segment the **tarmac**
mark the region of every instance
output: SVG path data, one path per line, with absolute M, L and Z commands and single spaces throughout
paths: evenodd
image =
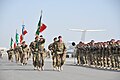
M 63 66 L 64 70 L 59 72 L 60 71 L 54 71 L 52 67 L 52 59 L 50 58 L 46 58 L 45 61 L 44 71 L 42 71 L 34 70 L 32 63 L 32 59 L 29 60 L 27 65 L 22 66 L 20 63 L 10 62 L 7 60 L 7 55 L 5 54 L 4 53 L 3 58 L 0 59 L 0 80 L 120 80 L 120 71 L 107 70 L 95 68 L 80 66 L 78 66 L 74 64 L 75 62 L 74 58 L 67 58 L 66 61 L 65 65 Z

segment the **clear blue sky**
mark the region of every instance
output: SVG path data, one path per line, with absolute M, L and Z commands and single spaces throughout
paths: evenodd
M 0 47 L 5 47 L 9 48 L 10 43 L 10 39 L 12 36 L 15 41 L 15 33 L 17 28 L 19 34 L 21 34 L 22 22 L 24 19 L 25 27 L 28 31 L 28 33 L 25 37 L 25 41 L 29 44 L 30 42 L 34 40 L 35 34 L 36 28 L 37 30 L 37 26 L 39 19 L 41 10 L 42 8 L 43 12 L 42 22 L 46 24 L 47 25 L 47 29 L 41 34 L 46 38 L 46 47 L 50 42 L 51 44 L 52 40 L 55 36 L 62 35 L 65 42 L 70 41 L 72 41 L 79 42 L 81 38 L 81 33 L 79 32 L 74 32 L 67 30 L 71 28 L 90 29 L 104 29 L 107 31 L 103 32 L 97 32 L 90 33 L 89 31 L 86 35 L 86 41 L 91 41 L 89 40 L 93 39 L 96 41 L 106 41 L 112 39 L 110 38 L 120 39 L 120 1 L 118 0 L 0 0 Z

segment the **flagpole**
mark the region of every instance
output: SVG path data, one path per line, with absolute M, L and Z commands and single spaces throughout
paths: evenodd
M 16 47 L 17 39 L 16 41 L 17 33 L 17 28 L 16 30 L 15 37 L 14 48 Z
M 23 34 L 25 26 L 24 24 L 24 20 L 23 19 L 22 26 L 22 37 L 24 40 L 24 35 Z
M 41 16 L 43 12 L 41 9 Z
M 41 16 L 42 16 L 43 11 L 41 9 Z M 41 31 L 39 35 L 43 35 L 41 33 Z M 42 18 L 41 17 L 41 23 L 42 22 Z M 40 29 L 41 27 L 41 25 L 42 23 L 40 25 Z

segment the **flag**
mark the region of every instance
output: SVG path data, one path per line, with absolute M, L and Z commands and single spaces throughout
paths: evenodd
M 11 37 L 10 47 L 12 48 L 13 42 L 13 38 Z
M 16 42 L 14 42 L 14 49 L 16 46 Z
M 24 30 L 23 34 L 24 36 L 27 32 L 27 30 Z
M 28 32 L 27 31 L 24 26 L 25 26 L 23 23 L 22 28 L 22 35 L 24 35 Z
M 20 43 L 22 43 L 23 39 L 23 35 L 21 33 L 20 38 Z
M 15 40 L 16 38 L 16 43 L 18 43 L 19 35 L 17 32 L 17 31 L 16 29 L 16 33 Z
M 41 23 L 42 16 L 42 12 L 41 10 L 41 15 L 38 23 L 38 27 L 36 33 L 36 35 L 39 35 L 40 31 Z
M 43 25 L 40 27 L 40 32 L 41 32 L 45 30 L 47 26 L 45 24 L 41 24 Z

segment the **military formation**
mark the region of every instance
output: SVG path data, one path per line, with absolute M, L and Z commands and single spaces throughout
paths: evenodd
M 38 36 L 36 36 L 34 41 L 31 42 L 29 46 L 23 41 L 21 45 L 19 42 L 15 48 L 11 48 L 7 51 L 8 55 L 8 60 L 12 62 L 13 62 L 14 57 L 15 55 L 15 59 L 16 63 L 21 63 L 21 65 L 27 65 L 29 58 L 33 57 L 32 58 L 34 69 L 35 70 L 42 71 L 44 70 L 44 66 L 45 58 L 49 55 L 50 58 L 50 52 L 52 57 L 52 62 L 53 70 L 61 71 L 63 70 L 63 66 L 65 62 L 66 58 L 66 46 L 62 39 L 62 36 L 59 36 L 54 38 L 52 43 L 48 45 L 48 52 L 45 48 L 45 37 L 44 39 L 42 35 Z M 115 41 L 115 39 L 111 39 L 110 41 L 104 42 L 97 42 L 97 44 L 94 40 L 90 40 L 92 41 L 88 43 L 78 42 L 80 43 L 75 46 L 75 43 L 73 44 L 75 47 L 75 55 L 77 58 L 77 65 L 87 66 L 92 67 L 101 68 L 105 69 L 120 70 L 120 40 Z
M 76 45 L 76 50 L 77 64 L 80 65 L 93 67 L 106 69 L 119 70 L 120 70 L 120 40 L 115 41 L 115 39 L 111 39 L 110 41 L 104 42 L 97 42 L 96 44 L 94 40 L 91 40 L 91 42 L 84 44 L 86 43 L 80 42 L 78 42 L 80 43 Z
M 62 36 L 59 36 L 57 40 L 57 37 L 54 38 L 54 42 L 49 45 L 48 48 L 50 51 L 50 52 L 45 49 L 45 37 L 44 39 L 42 35 L 38 36 L 36 36 L 34 41 L 31 42 L 29 46 L 24 42 L 26 41 L 23 41 L 21 45 L 19 42 L 15 48 L 11 48 L 7 51 L 8 55 L 8 60 L 12 62 L 13 62 L 14 56 L 15 58 L 16 63 L 21 63 L 21 65 L 27 65 L 29 58 L 32 57 L 33 64 L 34 68 L 34 70 L 43 71 L 44 69 L 44 61 L 45 59 L 50 53 L 51 52 L 53 63 L 53 70 L 62 71 L 63 69 L 63 64 L 65 63 L 66 55 L 66 48 L 65 44 L 62 40 Z
M 13 62 L 14 56 L 15 58 L 16 63 L 19 63 L 20 61 L 21 65 L 27 65 L 27 62 L 31 55 L 31 51 L 27 44 L 26 44 L 24 40 L 21 45 L 19 42 L 15 48 L 13 48 L 11 47 L 8 51 L 7 49 L 8 56 L 8 60 L 11 62 Z

